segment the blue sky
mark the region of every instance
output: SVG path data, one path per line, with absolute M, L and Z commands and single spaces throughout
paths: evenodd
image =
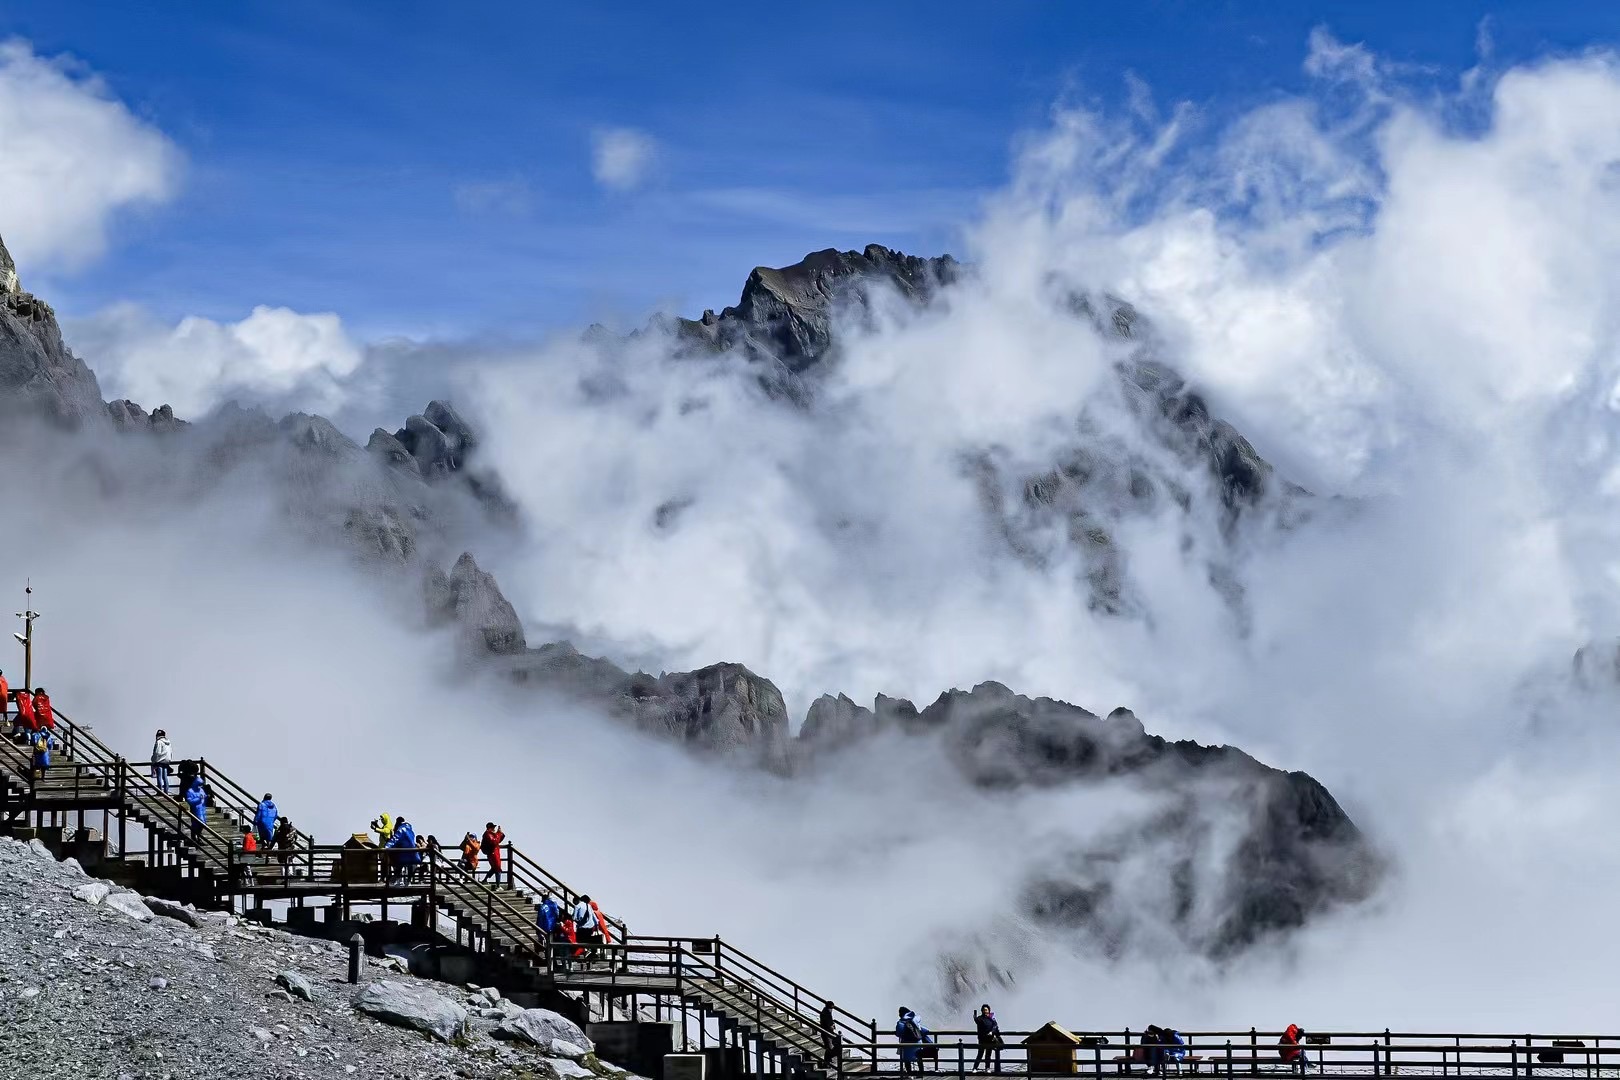
M 1424 3 L 959 2 L 760 5 L 247 2 L 150 5 L 0 0 L 0 35 L 25 38 L 42 54 L 72 53 L 185 152 L 184 184 L 167 204 L 120 217 L 109 255 L 76 271 L 24 275 L 70 316 L 129 299 L 168 319 L 188 314 L 238 320 L 256 303 L 339 313 L 358 335 L 523 334 L 595 319 L 632 321 L 656 303 L 691 312 L 732 302 L 749 266 L 789 262 L 810 249 L 880 242 L 930 254 L 953 246 L 955 224 L 1005 178 L 1010 143 L 1064 97 L 1108 105 L 1123 100 L 1127 72 L 1143 78 L 1161 102 L 1190 99 L 1218 116 L 1300 88 L 1308 33 L 1318 25 L 1398 61 L 1458 71 L 1474 62 L 1478 25 L 1488 16 L 1498 58 L 1508 60 L 1615 40 L 1620 8 L 1564 2 Z M 621 126 L 646 134 L 657 151 L 634 190 L 608 190 L 592 176 L 592 132 Z

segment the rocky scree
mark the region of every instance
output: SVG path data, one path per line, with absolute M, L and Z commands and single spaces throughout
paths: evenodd
M 600 1062 L 579 1027 L 558 1014 L 520 1008 L 495 999 L 500 1011 L 473 1012 L 466 993 L 370 960 L 360 988 L 346 983 L 347 952 L 344 947 L 137 895 L 88 877 L 73 859 L 58 863 L 44 845 L 0 838 L 0 1050 L 7 1075 L 54 1080 L 149 1080 L 212 1077 L 271 1080 L 497 1078 L 633 1080 L 629 1074 Z M 535 1033 L 533 1038 L 512 1036 L 512 1029 Z

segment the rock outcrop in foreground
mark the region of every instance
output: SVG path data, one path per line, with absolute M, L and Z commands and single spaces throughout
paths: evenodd
M 349 1078 L 589 1080 L 635 1080 L 630 1074 L 597 1061 L 579 1028 L 555 1013 L 520 1008 L 487 993 L 471 996 L 445 984 L 411 978 L 390 964 L 369 960 L 362 987 L 348 985 L 346 948 L 239 921 L 223 913 L 190 911 L 186 920 L 153 913 L 139 897 L 87 876 L 72 860 L 58 863 L 43 845 L 0 838 L 0 1009 L 7 1076 L 68 1080 L 90 1077 L 229 1077 L 235 1080 L 345 1080 Z

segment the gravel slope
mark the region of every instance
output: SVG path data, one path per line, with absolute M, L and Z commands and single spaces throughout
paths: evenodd
M 495 1028 L 522 1010 L 451 986 L 410 976 L 369 957 L 359 987 L 346 983 L 347 957 L 344 947 L 246 923 L 221 913 L 172 911 L 201 925 L 151 913 L 136 895 L 88 877 L 73 859 L 58 863 L 42 845 L 0 838 L 0 1076 L 40 1080 L 46 1078 L 290 1080 L 337 1078 L 529 1078 L 631 1080 L 630 1075 L 567 1047 L 541 1048 L 492 1038 Z M 363 1014 L 354 1005 L 368 984 L 384 982 L 390 995 L 466 1013 L 466 1025 L 449 1042 Z M 313 1000 L 297 998 L 277 984 L 283 971 L 301 976 Z M 531 1010 L 526 1019 L 548 1025 L 555 1014 Z

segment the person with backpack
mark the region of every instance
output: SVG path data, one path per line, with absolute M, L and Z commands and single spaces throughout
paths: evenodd
M 270 847 L 279 817 L 279 812 L 270 793 L 267 792 L 257 807 L 253 820 L 253 826 L 258 838 L 259 846 L 266 849 Z
M 170 778 L 172 755 L 171 744 L 164 730 L 159 729 L 156 733 L 151 759 L 152 774 L 162 793 L 166 795 L 170 794 Z
M 602 942 L 600 921 L 597 915 L 597 910 L 589 895 L 582 895 L 573 912 L 573 921 L 578 941 L 582 948 L 575 954 L 589 960 L 596 952 L 592 947 Z
M 288 868 L 292 853 L 296 845 L 296 831 L 289 819 L 282 817 L 278 820 L 271 846 L 278 852 L 276 856 L 281 868 L 281 873 L 284 878 L 288 875 Z
M 919 1073 L 924 1071 L 921 1063 L 925 1050 L 932 1042 L 928 1030 L 919 1023 L 914 1012 L 901 1005 L 895 1030 L 895 1034 L 901 1045 L 900 1052 L 902 1073 Z
M 977 1035 L 977 1051 L 971 1071 L 977 1072 L 984 1066 L 993 1066 L 990 1071 L 1000 1072 L 1000 1051 L 1003 1045 L 1003 1041 L 998 1022 L 990 1005 L 986 1002 L 973 1017 Z
M 488 822 L 481 840 L 481 849 L 485 854 L 489 863 L 484 880 L 499 881 L 502 869 L 502 855 L 501 846 L 505 838 L 504 832 L 492 822 Z
M 32 744 L 32 775 L 35 780 L 43 779 L 46 771 L 51 765 L 52 736 L 48 730 L 41 730 L 34 732 Z
M 199 842 L 205 821 L 208 802 L 205 786 L 200 774 L 192 775 L 191 782 L 184 795 L 184 800 L 191 811 L 190 834 L 192 842 Z

